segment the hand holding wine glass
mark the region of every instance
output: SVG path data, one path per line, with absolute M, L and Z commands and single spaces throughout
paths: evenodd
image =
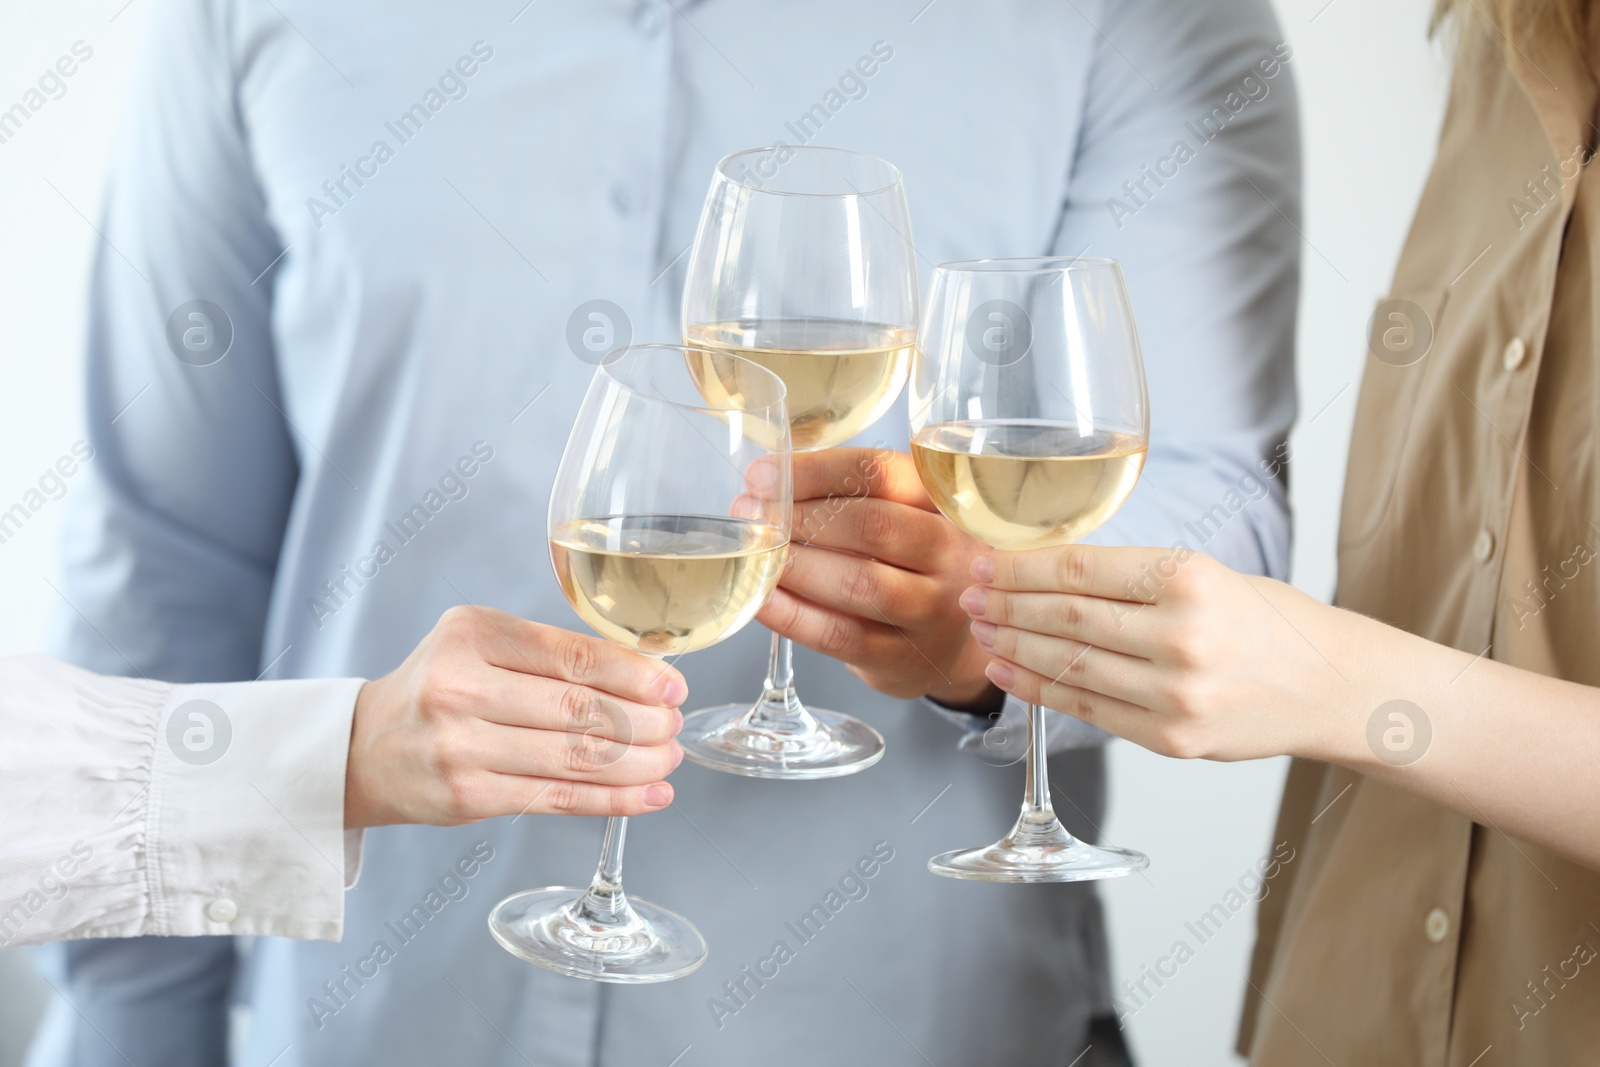
M 686 343 L 717 353 L 736 353 L 750 362 L 704 362 L 698 377 L 707 399 L 737 398 L 745 392 L 744 376 L 764 367 L 785 382 L 794 449 L 817 450 L 843 443 L 876 421 L 903 391 L 918 319 L 918 284 L 905 195 L 898 168 L 871 155 L 816 146 L 784 146 L 737 152 L 718 162 L 690 260 L 682 308 L 682 328 Z M 849 714 L 805 707 L 793 684 L 792 643 L 775 635 L 765 688 L 753 705 L 728 705 L 689 713 L 680 740 L 689 759 L 725 772 L 767 778 L 815 779 L 859 772 L 880 759 L 885 746 L 878 732 Z
M 905 700 L 928 696 L 949 707 L 985 712 L 997 709 L 1004 697 L 984 674 L 990 658 L 969 632 L 970 620 L 957 601 L 970 582 L 970 564 L 986 547 L 943 518 L 922 486 L 910 455 L 901 451 L 843 446 L 794 457 L 795 515 L 789 562 L 777 590 L 756 618 L 773 631 L 844 663 L 853 674 L 879 692 Z
M 533 814 L 614 815 L 643 814 L 670 804 L 673 789 L 665 780 L 683 757 L 672 739 L 682 718 L 675 708 L 687 695 L 687 684 L 677 671 L 595 638 L 516 617 L 486 606 L 458 606 L 449 610 L 396 670 L 364 684 L 356 701 L 346 770 L 345 827 L 351 829 L 398 823 L 454 825 L 502 815 Z
M 607 640 L 657 659 L 705 648 L 733 634 L 751 619 L 775 587 L 788 547 L 792 502 L 788 417 L 779 378 L 734 356 L 671 345 L 641 345 L 611 353 L 597 369 L 564 450 L 549 505 L 548 545 L 560 587 L 578 614 Z M 541 967 L 577 977 L 620 983 L 660 982 L 687 975 L 707 956 L 703 938 L 688 920 L 654 904 L 626 897 L 620 882 L 627 818 L 609 819 L 598 869 L 589 888 L 552 887 L 526 891 L 503 900 L 490 915 L 490 930 L 505 949 Z M 739 377 L 739 397 L 707 398 L 698 377 L 705 372 Z M 758 472 L 763 494 L 747 491 L 752 472 Z
M 936 266 L 913 382 L 912 452 L 921 480 L 938 509 L 957 526 L 996 549 L 1018 550 L 1073 543 L 1103 524 L 1132 492 L 1143 466 L 1148 440 L 1148 409 L 1141 353 L 1120 266 L 1115 261 L 1080 258 L 972 260 Z M 1050 806 L 1043 708 L 1030 704 L 1027 784 L 1021 813 L 1011 832 L 994 845 L 945 853 L 929 861 L 930 870 L 950 877 L 1003 882 L 1058 882 L 1114 877 L 1142 869 L 1149 861 L 1140 852 L 1079 842 L 1064 829 Z

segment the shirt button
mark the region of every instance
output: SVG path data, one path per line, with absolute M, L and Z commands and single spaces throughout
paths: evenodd
M 1493 554 L 1494 546 L 1494 538 L 1491 532 L 1486 528 L 1479 531 L 1473 543 L 1472 550 L 1475 560 L 1480 563 L 1487 563 Z
M 665 15 L 660 4 L 651 0 L 644 0 L 638 7 L 635 13 L 634 22 L 637 30 L 645 37 L 654 37 L 660 33 L 665 23 Z
M 1448 914 L 1442 907 L 1434 907 L 1426 916 L 1424 927 L 1425 936 L 1430 943 L 1437 944 L 1443 941 L 1449 935 L 1450 923 Z
M 613 189 L 611 197 L 613 205 L 618 212 L 623 215 L 631 215 L 637 206 L 637 200 L 635 196 L 627 187 L 619 185 Z
M 1514 337 L 1506 345 L 1503 351 L 1503 365 L 1507 371 L 1514 371 L 1522 364 L 1526 356 L 1527 348 L 1525 342 L 1519 337 Z
M 224 923 L 229 923 L 238 917 L 238 909 L 236 903 L 228 898 L 219 898 L 208 903 L 205 908 L 206 917 L 213 922 Z

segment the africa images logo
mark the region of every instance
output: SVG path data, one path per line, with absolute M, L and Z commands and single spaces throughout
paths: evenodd
M 216 762 L 224 756 L 231 744 L 232 736 L 231 720 L 221 707 L 209 700 L 197 699 L 188 701 L 176 707 L 168 719 L 165 734 L 167 746 L 177 759 L 192 766 L 204 766 Z

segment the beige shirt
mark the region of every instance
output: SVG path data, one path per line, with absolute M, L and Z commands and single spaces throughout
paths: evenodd
M 1340 531 L 1338 604 L 1461 650 L 1589 685 L 1600 685 L 1600 441 L 1600 375 L 1595 374 L 1596 250 L 1600 232 L 1600 179 L 1586 171 L 1594 139 L 1595 81 L 1577 56 L 1553 40 L 1528 42 L 1508 63 L 1496 48 L 1458 64 L 1435 166 L 1424 191 L 1390 294 L 1376 319 L 1358 409 Z M 1274 1067 L 1485 1067 L 1600 1063 L 1600 874 L 1353 771 L 1297 760 L 1286 791 L 1277 834 L 1297 848 L 1290 889 L 1266 898 L 1239 1041 L 1253 1062 Z

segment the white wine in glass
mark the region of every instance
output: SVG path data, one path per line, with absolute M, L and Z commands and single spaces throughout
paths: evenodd
M 1139 479 L 1147 449 L 1144 437 L 1116 431 L 1099 431 L 1080 436 L 1074 428 L 1048 422 L 1022 421 L 960 422 L 931 425 L 914 435 L 910 448 L 919 477 L 937 508 L 966 532 L 992 547 L 1019 550 L 1074 542 L 1100 526 L 1119 508 Z
M 1017 551 L 1069 544 L 1096 530 L 1117 511 L 1137 484 L 1148 448 L 1148 407 L 1141 352 L 1120 266 L 1113 260 L 1079 258 L 989 259 L 936 266 L 912 386 L 912 454 L 920 479 L 940 512 L 968 534 L 994 548 Z M 1052 808 L 1048 779 L 1045 709 L 1033 704 L 1028 711 L 1027 779 L 1021 812 L 1010 833 L 993 845 L 944 853 L 929 860 L 930 871 L 947 877 L 998 882 L 1064 882 L 1124 876 L 1147 866 L 1148 858 L 1136 851 L 1078 841 L 1063 827 Z
M 684 331 L 687 344 L 736 354 L 779 375 L 787 386 L 792 445 L 797 452 L 824 448 L 845 442 L 878 420 L 900 395 L 907 379 L 915 336 L 914 331 L 872 323 L 805 319 L 718 323 L 689 327 Z M 714 395 L 737 396 L 742 392 L 736 375 L 725 375 L 705 382 Z
M 774 374 L 734 358 L 672 345 L 640 345 L 610 353 L 597 369 L 567 441 L 550 499 L 547 532 L 552 563 L 561 589 L 579 616 L 607 640 L 655 658 L 703 649 L 729 636 L 750 621 L 773 591 L 786 558 L 791 526 L 792 477 L 783 384 Z M 626 895 L 620 882 L 628 819 L 608 819 L 600 862 L 588 888 L 550 887 L 519 892 L 498 903 L 488 918 L 496 941 L 518 957 L 560 974 L 612 983 L 651 983 L 683 977 L 703 964 L 708 950 L 697 928 L 677 913 Z M 695 378 L 708 359 L 743 382 L 738 401 L 707 399 Z M 753 497 L 745 484 L 756 466 L 763 467 L 764 493 Z
M 832 148 L 785 146 L 737 152 L 719 162 L 707 197 L 689 266 L 681 317 L 685 343 L 719 354 L 735 354 L 778 375 L 785 382 L 793 450 L 818 450 L 846 442 L 878 420 L 903 391 L 916 338 L 919 288 L 901 174 L 892 164 L 869 155 Z M 782 779 L 824 778 L 859 772 L 881 759 L 885 746 L 879 733 L 850 714 L 806 707 L 794 687 L 791 642 L 775 635 L 763 694 L 753 703 L 698 710 L 688 715 L 680 739 L 689 760 L 730 773 Z M 708 360 L 696 375 L 708 400 L 733 401 L 743 393 L 740 365 Z
M 646 515 L 573 520 L 555 525 L 550 534 L 550 554 L 562 591 L 582 619 L 603 636 L 649 655 L 674 655 L 703 648 L 744 627 L 774 590 L 786 557 L 788 538 L 778 526 L 755 520 L 712 516 Z

